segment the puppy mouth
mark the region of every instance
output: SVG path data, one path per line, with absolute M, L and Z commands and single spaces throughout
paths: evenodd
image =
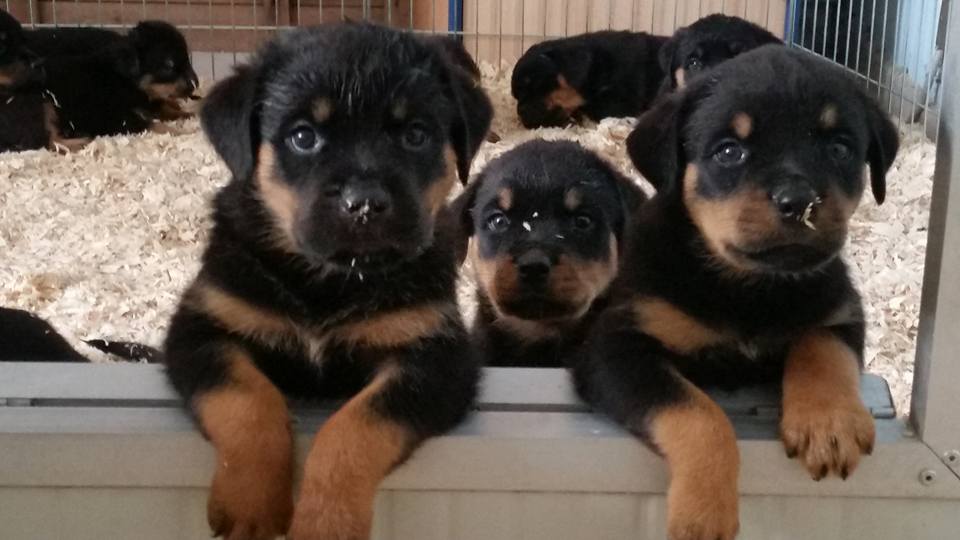
M 504 314 L 523 319 L 541 321 L 561 320 L 573 318 L 580 312 L 577 306 L 556 300 L 543 293 L 528 292 L 501 303 L 499 308 Z
M 762 270 L 770 271 L 776 273 L 803 273 L 816 271 L 834 258 L 837 252 L 804 244 L 784 244 L 766 248 L 746 250 L 731 246 L 730 250 L 738 256 L 756 265 Z

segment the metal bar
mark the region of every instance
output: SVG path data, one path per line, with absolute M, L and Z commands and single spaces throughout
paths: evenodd
M 849 70 L 850 66 L 850 45 L 853 32 L 852 22 L 853 20 L 853 0 L 848 0 L 848 11 L 846 39 L 844 58 L 844 64 Z
M 830 2 L 826 3 L 823 24 L 823 41 L 821 53 L 821 56 L 827 57 L 827 48 L 828 34 L 829 24 L 830 6 Z
M 883 77 L 884 65 L 886 62 L 886 34 L 888 23 L 889 0 L 885 0 L 884 4 L 883 25 L 881 39 L 880 61 L 879 72 L 877 81 L 879 86 L 878 91 L 878 99 L 880 99 L 883 88 Z
M 837 9 L 835 15 L 836 22 L 835 23 L 835 31 L 833 49 L 833 54 L 832 58 L 835 63 L 837 62 L 837 56 L 839 49 L 840 23 L 840 16 L 842 5 L 842 0 L 838 0 Z
M 957 390 L 957 383 L 960 379 L 960 364 L 957 360 L 957 353 L 960 349 L 960 224 L 960 114 L 960 50 L 957 38 L 960 33 L 960 19 L 954 9 L 948 22 L 943 72 L 942 103 L 940 110 L 940 135 L 937 144 L 937 158 L 931 202 L 929 235 L 926 255 L 914 382 L 911 405 L 912 420 L 920 437 L 929 447 L 946 460 L 950 452 L 960 452 L 960 394 Z M 960 475 L 960 459 L 954 459 L 951 466 Z
M 806 29 L 807 9 L 808 4 L 807 3 L 808 0 L 803 0 L 803 8 L 801 25 L 800 46 L 801 48 L 805 48 L 805 38 L 806 34 L 805 29 Z
M 811 34 L 812 34 L 811 52 L 816 52 L 816 33 L 817 24 L 819 24 L 818 16 L 819 0 L 814 0 L 813 26 Z
M 927 134 L 928 124 L 928 120 L 930 116 L 931 108 L 930 96 L 937 70 L 937 66 L 931 66 L 928 70 L 927 81 L 925 87 L 925 91 L 923 129 L 924 134 Z M 938 0 L 936 12 L 938 22 L 943 17 L 949 17 L 949 13 L 944 13 L 944 6 L 942 0 Z M 932 33 L 931 51 L 937 52 L 937 40 L 939 31 L 939 27 L 938 30 Z M 933 106 L 937 106 L 937 101 L 934 101 Z M 938 141 L 937 137 L 934 137 L 934 142 Z M 947 9 L 949 12 L 949 3 Z M 940 126 L 938 121 L 937 127 Z M 942 95 L 941 91 L 938 95 Z

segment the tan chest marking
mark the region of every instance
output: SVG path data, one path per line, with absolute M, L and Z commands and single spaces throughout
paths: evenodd
M 689 354 L 708 347 L 731 343 L 734 339 L 732 335 L 714 329 L 694 318 L 667 301 L 657 298 L 643 297 L 633 302 L 633 311 L 638 330 L 658 340 L 668 349 L 679 354 Z

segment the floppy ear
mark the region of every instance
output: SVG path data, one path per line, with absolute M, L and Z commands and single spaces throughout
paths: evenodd
M 684 27 L 676 30 L 672 37 L 662 44 L 658 52 L 658 61 L 661 68 L 668 78 L 672 79 L 673 61 L 680 39 L 687 33 L 687 29 Z
M 475 234 L 473 216 L 473 211 L 477 193 L 482 179 L 478 178 L 471 183 L 467 185 L 463 192 L 459 195 L 441 211 L 441 226 L 450 231 L 454 248 L 455 257 L 459 264 L 463 263 L 466 257 L 469 238 Z
M 665 96 L 649 110 L 639 117 L 637 124 L 627 139 L 627 152 L 634 166 L 647 181 L 660 193 L 669 191 L 684 168 L 686 159 L 680 138 L 683 120 L 682 113 L 687 94 L 686 90 Z
M 622 242 L 625 236 L 626 229 L 631 220 L 643 203 L 647 200 L 647 196 L 636 182 L 616 171 L 616 176 L 617 188 L 623 214 L 621 221 L 617 226 L 616 236 Z
M 137 51 L 132 47 L 125 44 L 120 45 L 112 45 L 103 50 L 103 54 L 106 55 L 112 69 L 123 76 L 132 80 L 138 78 L 140 74 L 140 64 Z
M 255 150 L 259 143 L 259 132 L 254 111 L 257 79 L 257 72 L 253 67 L 245 66 L 237 69 L 233 75 L 217 84 L 206 98 L 200 113 L 201 124 L 208 139 L 236 179 L 247 179 L 252 175 L 255 164 L 256 154 Z
M 899 147 L 899 136 L 896 128 L 886 113 L 885 114 L 871 97 L 863 95 L 863 99 L 866 101 L 867 119 L 870 140 L 867 152 L 867 161 L 869 165 L 872 191 L 877 204 L 882 204 L 885 198 L 886 186 L 886 173 L 891 167 Z
M 455 106 L 454 119 L 450 128 L 451 143 L 456 154 L 458 175 L 463 184 L 467 183 L 472 160 L 488 132 L 493 114 L 493 108 L 489 99 L 475 78 L 462 68 L 452 62 L 444 51 L 440 50 L 440 54 L 448 73 L 448 94 Z

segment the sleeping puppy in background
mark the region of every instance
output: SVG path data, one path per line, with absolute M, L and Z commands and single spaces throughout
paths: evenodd
M 628 140 L 628 152 L 637 169 L 661 188 L 639 213 L 612 297 L 619 300 L 600 317 L 574 370 L 578 390 L 584 399 L 628 428 L 666 458 L 672 476 L 668 496 L 668 536 L 674 540 L 731 540 L 738 530 L 737 482 L 739 463 L 736 436 L 730 421 L 701 388 L 715 386 L 731 388 L 747 384 L 783 384 L 781 434 L 788 456 L 796 457 L 815 480 L 831 474 L 846 478 L 874 445 L 874 421 L 860 400 L 859 385 L 865 330 L 861 301 L 840 255 L 850 219 L 865 189 L 864 163 L 869 165 L 871 190 L 878 204 L 885 198 L 885 176 L 898 149 L 898 134 L 886 115 L 845 73 L 823 60 L 785 47 L 765 46 L 725 62 L 643 115 Z
M 738 17 L 719 14 L 714 14 L 701 18 L 688 26 L 676 30 L 659 51 L 659 64 L 666 75 L 661 92 L 667 92 L 683 87 L 694 77 L 714 66 L 742 53 L 767 44 L 782 44 L 781 40 L 760 26 Z
M 522 124 L 529 129 L 540 127 L 563 127 L 584 117 L 597 122 L 608 117 L 629 117 L 637 115 L 647 108 L 656 95 L 664 77 L 664 73 L 658 62 L 658 53 L 666 37 L 626 31 L 602 31 L 538 43 L 529 49 L 518 61 L 514 68 L 511 83 L 512 95 L 518 101 L 517 112 Z
M 47 148 L 52 149 L 76 149 L 89 141 L 82 139 L 69 139 L 63 136 L 58 127 L 57 111 L 44 92 L 45 74 L 35 53 L 25 46 L 21 24 L 5 11 L 0 10 L 0 126 L 0 152 Z
M 475 397 L 480 368 L 456 306 L 457 269 L 452 239 L 436 226 L 436 218 L 458 176 L 464 181 L 492 118 L 492 105 L 470 76 L 436 44 L 397 30 L 362 23 L 292 29 L 265 45 L 252 62 L 212 89 L 201 112 L 202 125 L 213 146 L 233 174 L 231 182 L 215 196 L 212 233 L 199 274 L 186 291 L 170 326 L 164 349 L 169 379 L 188 405 L 218 454 L 207 513 L 214 534 L 237 540 L 271 538 L 285 533 L 293 540 L 365 539 L 369 537 L 374 497 L 380 481 L 428 438 L 450 429 L 466 415 Z M 287 397 L 346 400 L 321 428 L 307 457 L 297 508 L 292 503 L 294 454 Z
M 129 68 L 135 84 L 147 97 L 150 117 L 161 120 L 172 120 L 193 116 L 180 107 L 179 100 L 191 97 L 199 85 L 198 78 L 192 67 L 188 45 L 183 35 L 174 25 L 161 21 L 142 21 L 124 35 L 110 30 L 97 28 L 63 28 L 31 30 L 26 33 L 26 39 L 30 48 L 44 58 L 85 56 L 99 53 L 105 49 L 117 50 L 125 47 L 134 50 L 128 61 L 132 62 Z
M 489 366 L 563 367 L 565 353 L 582 340 L 591 321 L 608 301 L 606 290 L 616 273 L 628 214 L 646 198 L 641 189 L 603 160 L 574 142 L 534 140 L 520 145 L 492 161 L 469 187 L 451 205 L 463 255 L 467 255 L 475 273 L 478 310 L 472 333 Z

